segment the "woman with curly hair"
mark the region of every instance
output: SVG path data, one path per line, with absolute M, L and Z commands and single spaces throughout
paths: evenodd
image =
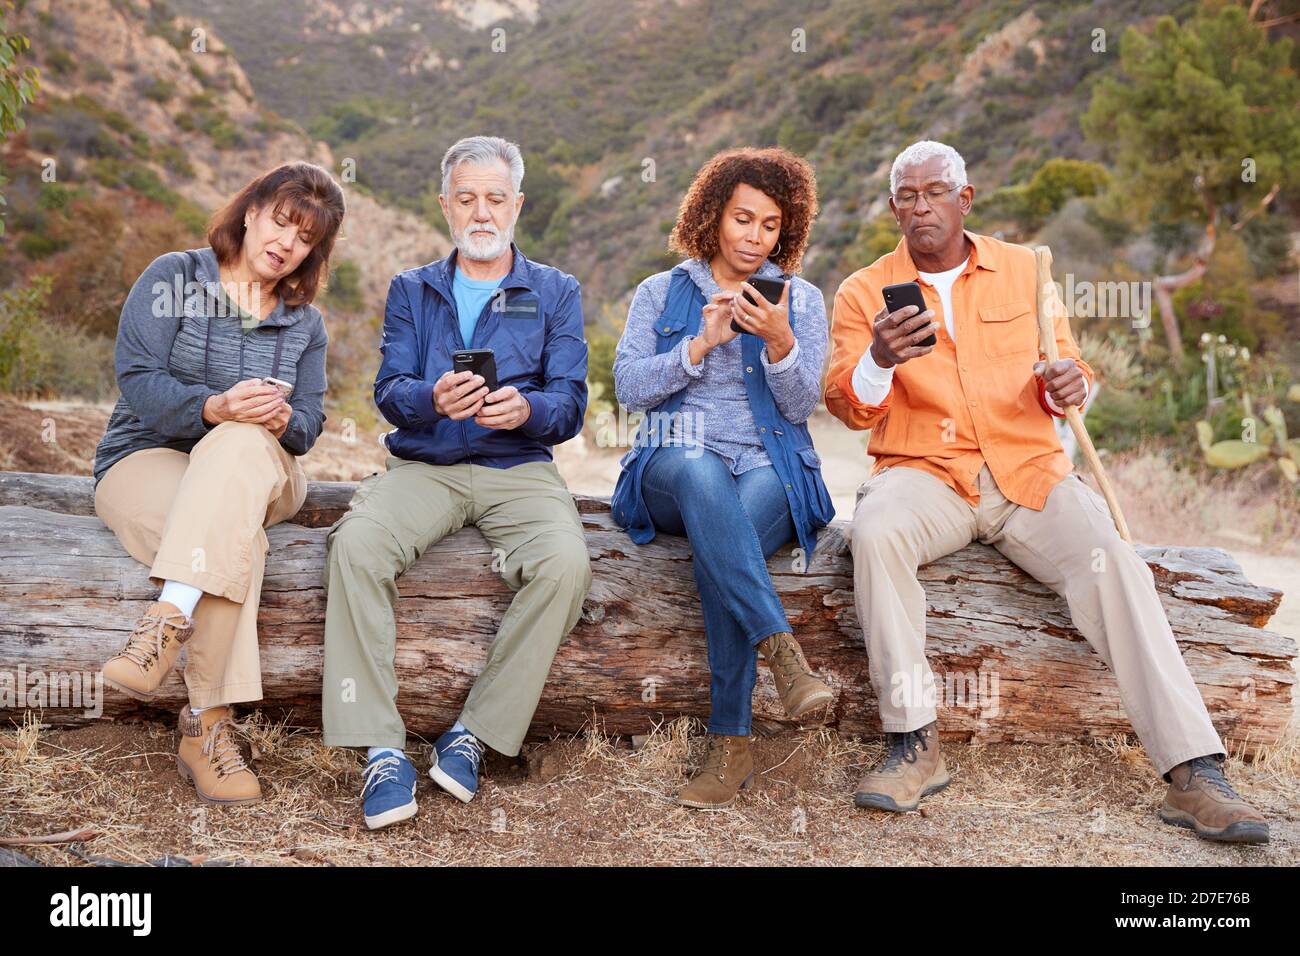
M 833 696 L 826 684 L 813 675 L 795 638 L 768 571 L 766 558 L 795 538 L 805 567 L 819 530 L 834 517 L 806 422 L 817 404 L 828 333 L 823 296 L 815 286 L 796 276 L 817 210 L 815 177 L 807 161 L 783 149 L 739 148 L 718 153 L 700 169 L 681 204 L 669 247 L 690 257 L 673 269 L 647 278 L 636 289 L 613 368 L 617 399 L 630 410 L 648 412 L 635 443 L 624 458 L 612 505 L 613 516 L 638 545 L 650 541 L 658 531 L 689 538 L 707 637 L 711 700 L 706 761 L 677 798 L 684 807 L 726 807 L 754 777 L 749 742 L 757 650 L 766 658 L 786 712 L 794 719 L 826 705 Z M 779 301 L 771 304 L 748 280 L 756 277 L 784 283 Z

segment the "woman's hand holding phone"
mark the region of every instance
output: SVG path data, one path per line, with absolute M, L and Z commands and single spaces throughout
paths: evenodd
M 264 426 L 278 439 L 282 438 L 293 413 L 293 408 L 286 400 L 268 421 L 263 422 Z
M 210 396 L 204 403 L 203 418 L 208 424 L 215 425 L 227 421 L 238 421 L 265 424 L 280 413 L 287 403 L 280 389 L 259 379 L 248 379 L 238 383 L 223 393 Z
M 773 304 L 748 282 L 742 283 L 742 287 L 749 295 L 736 295 L 732 301 L 732 318 L 748 332 L 763 339 L 767 347 L 768 360 L 773 363 L 778 362 L 787 355 L 794 345 L 795 337 L 790 325 L 788 303 L 790 284 L 787 280 L 783 285 L 779 301 Z

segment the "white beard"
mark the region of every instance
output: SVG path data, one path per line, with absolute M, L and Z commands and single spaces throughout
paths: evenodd
M 453 232 L 453 240 L 460 254 L 474 261 L 491 261 L 502 255 L 510 246 L 513 240 L 514 221 L 513 220 L 504 234 L 496 232 L 494 226 L 473 225 L 466 232 L 458 234 Z M 475 234 L 475 229 L 491 228 L 495 234 L 491 235 L 481 232 Z

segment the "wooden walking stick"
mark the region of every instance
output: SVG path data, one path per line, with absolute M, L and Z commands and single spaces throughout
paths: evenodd
M 1106 473 L 1096 449 L 1085 427 L 1081 412 L 1077 406 L 1065 406 L 1065 417 L 1086 460 L 1099 485 L 1120 536 L 1127 542 L 1133 542 L 1113 487 Z M 1052 254 L 1047 246 L 1037 246 L 1035 250 L 1037 278 L 1037 317 L 1041 350 L 1049 365 L 1059 360 L 1052 310 L 1054 287 L 1051 276 Z

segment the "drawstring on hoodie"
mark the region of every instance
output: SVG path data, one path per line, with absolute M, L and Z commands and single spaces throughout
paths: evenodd
M 212 331 L 212 324 L 213 316 L 205 314 L 204 374 L 203 379 L 205 387 L 209 387 L 208 380 L 209 356 Z M 282 324 L 278 328 L 272 368 L 270 377 L 278 379 L 282 353 L 285 328 Z M 244 371 L 244 340 L 241 335 L 240 344 L 240 366 L 239 379 L 243 381 Z

